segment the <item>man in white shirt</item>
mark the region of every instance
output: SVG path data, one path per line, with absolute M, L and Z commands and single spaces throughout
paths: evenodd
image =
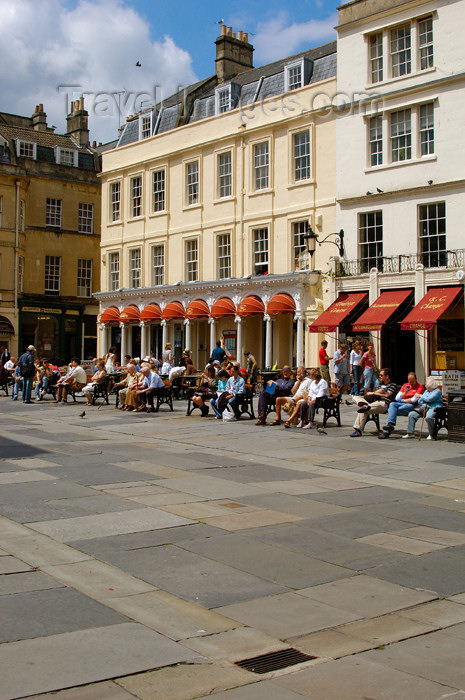
M 276 402 L 276 419 L 270 425 L 274 426 L 281 424 L 281 411 L 283 406 L 287 403 L 291 402 L 296 406 L 299 401 L 307 398 L 308 393 L 312 380 L 306 376 L 306 372 L 305 367 L 301 366 L 297 368 L 297 379 L 291 391 L 292 395 L 285 397 L 277 397 Z M 298 408 L 297 407 L 293 413 L 297 414 Z
M 72 358 L 68 372 L 62 379 L 60 379 L 57 385 L 57 397 L 55 402 L 66 404 L 67 402 L 67 396 L 70 391 L 75 392 L 79 392 L 87 383 L 87 378 L 85 370 L 80 365 L 80 360 L 77 358 Z
M 146 401 L 149 407 L 147 409 L 147 413 L 154 411 L 153 398 L 158 390 L 164 388 L 164 384 L 162 379 L 157 373 L 152 371 L 147 367 L 143 366 L 140 373 L 144 375 L 143 388 L 137 390 L 137 392 L 141 397 L 145 396 Z

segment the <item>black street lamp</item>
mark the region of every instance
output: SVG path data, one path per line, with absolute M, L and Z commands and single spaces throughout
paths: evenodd
M 341 258 L 344 254 L 344 232 L 342 229 L 337 233 L 330 233 L 325 238 L 320 241 L 318 236 L 312 229 L 309 223 L 308 227 L 303 237 L 306 242 L 307 249 L 312 259 L 315 252 L 317 243 L 320 246 L 325 243 L 331 243 L 337 247 Z M 332 236 L 336 236 L 335 240 L 327 240 Z

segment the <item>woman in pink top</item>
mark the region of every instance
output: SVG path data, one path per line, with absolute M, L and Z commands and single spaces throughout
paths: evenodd
M 372 384 L 377 389 L 379 385 L 377 375 L 375 374 L 376 364 L 376 355 L 375 355 L 373 343 L 368 343 L 368 347 L 366 352 L 363 355 L 360 363 L 363 369 L 364 387 L 364 392 L 369 391 Z

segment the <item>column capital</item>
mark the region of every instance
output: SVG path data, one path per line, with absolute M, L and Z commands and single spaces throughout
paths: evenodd
M 167 323 L 167 321 L 166 320 L 162 320 L 160 324 L 162 327 L 166 327 Z
M 263 316 L 263 320 L 266 322 L 271 322 L 273 320 L 271 316 L 270 315 L 265 313 Z
M 236 315 L 234 321 L 238 324 L 242 324 L 243 317 L 241 316 Z
M 211 325 L 214 325 L 215 324 L 217 319 L 213 317 L 209 317 L 208 319 L 208 323 Z
M 189 318 L 185 318 L 183 322 L 186 327 L 191 325 L 191 321 Z

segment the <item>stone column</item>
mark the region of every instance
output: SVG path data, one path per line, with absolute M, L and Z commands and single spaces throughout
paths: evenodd
M 100 327 L 101 331 L 102 345 L 102 351 L 98 355 L 102 357 L 108 352 L 110 344 L 110 327 L 105 324 L 101 324 Z
M 191 333 L 192 327 L 190 319 L 186 319 L 184 320 L 185 332 L 185 348 L 192 350 L 191 345 Z
M 210 358 L 212 352 L 216 345 L 216 319 L 212 317 L 208 319 L 208 323 L 210 324 Z
M 167 341 L 167 333 L 168 329 L 167 328 L 167 324 L 166 320 L 162 320 L 161 322 L 162 330 L 162 352 L 163 350 L 164 352 Z
M 266 324 L 265 329 L 265 366 L 267 369 L 272 367 L 272 319 L 268 314 L 264 314 L 263 318 Z
M 297 327 L 296 348 L 296 363 L 297 367 L 304 364 L 303 339 L 303 332 L 304 318 L 300 313 L 296 313 L 295 317 Z
M 126 327 L 124 323 L 120 323 L 121 340 L 120 347 L 120 355 L 121 365 L 123 365 L 124 361 L 124 357 L 127 353 L 126 344 Z
M 241 365 L 242 355 L 242 316 L 236 316 L 235 321 L 237 325 L 236 350 L 236 359 Z
M 147 344 L 147 327 L 145 323 L 146 322 L 141 321 L 140 323 L 141 333 L 141 359 L 142 359 L 148 355 Z

